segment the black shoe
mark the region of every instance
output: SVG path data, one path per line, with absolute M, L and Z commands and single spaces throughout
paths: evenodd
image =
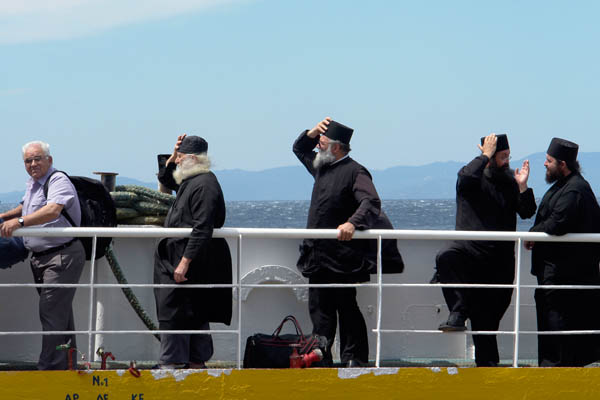
M 311 366 L 313 367 L 320 368 L 332 368 L 333 366 L 333 361 L 330 359 L 324 359 L 318 362 L 314 362 Z
M 479 367 L 498 367 L 498 362 L 493 361 L 477 362 L 476 360 L 476 366 Z
M 457 332 L 466 330 L 466 319 L 467 319 L 464 315 L 459 312 L 451 312 L 447 321 L 447 322 L 441 324 L 438 329 L 445 332 Z

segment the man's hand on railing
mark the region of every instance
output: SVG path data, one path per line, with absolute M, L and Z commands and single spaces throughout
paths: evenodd
M 21 227 L 20 223 L 18 222 L 16 218 L 14 218 L 6 221 L 0 224 L 0 236 L 4 238 L 7 238 L 12 237 L 13 232 L 17 229 Z
M 349 222 L 347 222 L 337 227 L 338 233 L 337 238 L 341 241 L 347 241 L 351 240 L 355 231 L 355 228 L 353 224 Z

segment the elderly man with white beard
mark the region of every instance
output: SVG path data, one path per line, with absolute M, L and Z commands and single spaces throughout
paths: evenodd
M 226 215 L 224 197 L 216 176 L 210 170 L 210 162 L 207 156 L 208 143 L 201 137 L 181 135 L 177 140 L 175 148 L 164 169 L 159 174 L 159 181 L 166 187 L 177 192 L 176 198 L 167 215 L 164 227 L 192 228 L 191 236 L 187 238 L 165 238 L 158 243 L 155 253 L 154 280 L 155 284 L 232 284 L 232 266 L 229 248 L 224 238 L 212 238 L 213 229 L 223 227 Z M 155 298 L 160 330 L 209 330 L 209 322 L 218 322 L 230 325 L 232 312 L 232 288 L 226 288 L 155 288 Z M 212 337 L 207 334 L 161 334 L 160 362 L 155 368 L 205 368 L 205 362 L 211 358 L 213 353 Z
M 364 167 L 348 156 L 353 130 L 327 117 L 310 130 L 303 131 L 294 143 L 293 151 L 315 180 L 307 222 L 307 229 L 338 229 L 338 240 L 308 239 L 303 241 L 297 266 L 303 275 L 308 278 L 310 284 L 355 283 L 369 281 L 373 265 L 375 249 L 370 240 L 351 240 L 356 229 L 363 230 L 374 228 L 393 228 L 380 207 L 381 203 L 370 174 Z M 356 287 L 327 288 L 309 287 L 309 311 L 313 326 L 313 334 L 327 337 L 327 346 L 321 366 L 332 366 L 331 348 L 335 337 L 338 318 L 340 329 L 340 351 L 342 364 L 347 367 L 358 367 L 368 363 L 368 339 L 365 321 L 356 301 Z M 394 266 L 394 272 L 402 272 L 403 264 L 394 239 L 384 247 L 386 265 Z M 313 151 L 315 147 L 319 149 L 318 153 Z

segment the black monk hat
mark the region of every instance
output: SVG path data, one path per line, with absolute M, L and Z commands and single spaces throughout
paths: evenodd
M 509 146 L 508 139 L 506 134 L 498 134 L 500 135 L 496 135 L 497 139 L 496 152 L 502 151 L 510 148 Z M 481 137 L 481 145 L 483 146 L 485 138 L 486 137 Z
M 329 123 L 327 131 L 323 134 L 330 139 L 338 141 L 345 144 L 349 144 L 354 130 L 350 128 L 333 120 L 332 119 Z
M 197 136 L 186 136 L 179 147 L 178 152 L 186 154 L 199 154 L 207 152 L 208 147 L 208 143 L 201 137 Z
M 563 139 L 556 137 L 552 139 L 548 149 L 547 154 L 557 159 L 562 161 L 569 162 L 576 161 L 579 147 L 576 143 Z

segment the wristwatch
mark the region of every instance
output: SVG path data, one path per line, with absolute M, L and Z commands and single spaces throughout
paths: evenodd
M 23 226 L 24 228 L 24 219 L 23 217 L 19 217 L 18 220 L 18 221 L 22 228 Z

